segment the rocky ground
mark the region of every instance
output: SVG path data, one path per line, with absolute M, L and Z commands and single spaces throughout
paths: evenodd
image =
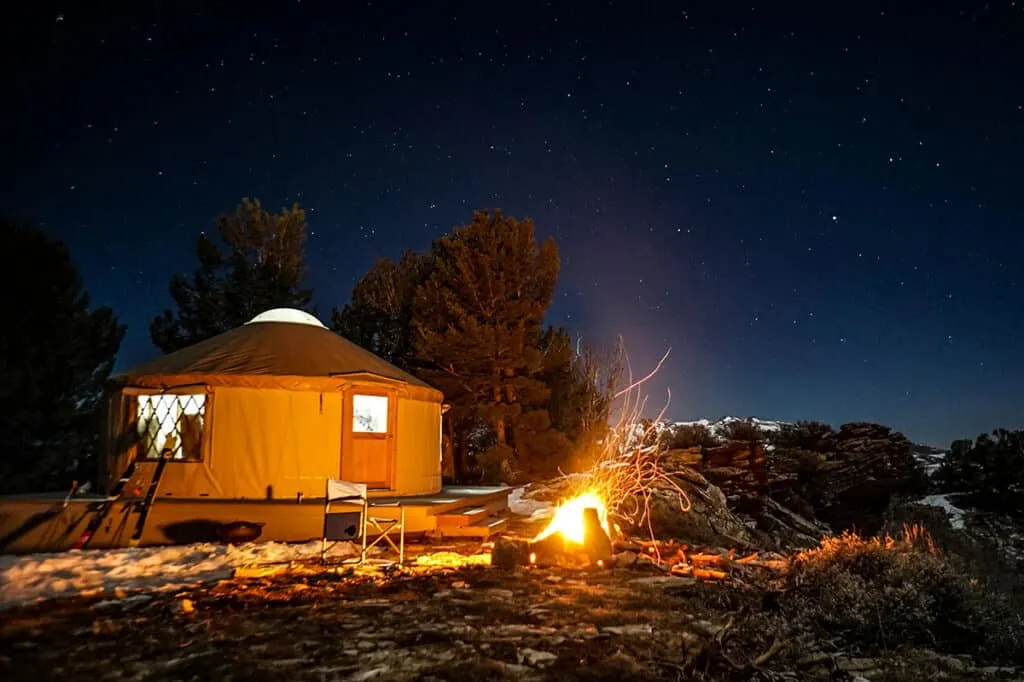
M 238 571 L 233 578 L 172 593 L 149 593 L 55 600 L 5 611 L 0 622 L 0 679 L 191 680 L 219 679 L 356 680 L 931 680 L 1024 679 L 1024 622 L 1020 574 L 1024 530 L 1003 520 L 965 513 L 953 520 L 942 507 L 900 502 L 891 483 L 877 483 L 890 468 L 891 436 L 862 427 L 846 428 L 831 460 L 774 452 L 771 457 L 735 446 L 707 451 L 669 451 L 662 462 L 693 505 L 683 514 L 671 489 L 652 496 L 650 526 L 660 539 L 679 538 L 678 553 L 660 563 L 643 553 L 620 552 L 615 560 L 587 568 L 492 567 L 487 546 L 413 546 L 410 565 L 400 570 L 335 568 L 299 561 L 268 571 Z M 563 479 L 532 485 L 514 497 L 519 514 L 509 532 L 513 539 L 532 538 L 544 524 L 544 510 L 573 492 L 579 481 Z M 808 500 L 824 501 L 825 509 L 858 508 L 891 535 L 913 528 L 899 541 L 838 537 Z M 817 487 L 805 485 L 807 461 L 819 477 Z
M 950 644 L 933 619 L 924 640 L 913 626 L 903 634 L 876 637 L 846 623 L 829 624 L 821 610 L 852 610 L 842 599 L 827 601 L 814 585 L 840 561 L 831 555 L 802 563 L 763 553 L 753 564 L 720 563 L 727 580 L 700 580 L 691 575 L 674 575 L 654 561 L 622 553 L 617 567 L 499 569 L 487 565 L 486 546 L 415 547 L 409 567 L 398 571 L 325 567 L 312 563 L 295 563 L 253 573 L 241 570 L 231 579 L 170 594 L 136 594 L 51 601 L 6 612 L 0 627 L 0 677 L 5 680 L 87 679 L 94 680 L 553 680 L 698 679 L 825 680 L 1024 679 L 1011 654 Z M 878 628 L 886 628 L 893 617 L 882 601 L 862 607 L 879 616 Z M 913 575 L 935 572 L 938 560 L 925 552 Z M 873 553 L 886 559 L 891 552 L 877 545 L 873 551 L 852 550 L 862 564 Z M 907 582 L 901 572 L 895 578 L 877 577 L 879 591 Z M 687 547 L 690 563 L 715 549 Z M 836 583 L 839 596 L 850 594 L 842 573 Z M 516 529 L 527 538 L 532 524 L 519 522 Z M 902 599 L 891 591 L 885 599 Z
M 694 578 L 668 576 L 654 570 L 523 570 L 508 572 L 481 566 L 388 577 L 348 576 L 319 571 L 225 581 L 217 586 L 153 598 L 136 597 L 100 605 L 72 601 L 10 613 L 3 624 L 4 680 L 82 679 L 109 680 L 269 679 L 310 680 L 416 680 L 827 679 L 940 679 L 1021 679 L 1017 670 L 919 649 L 866 657 L 834 645 L 817 650 L 796 646 L 756 627 L 772 591 L 698 582 Z

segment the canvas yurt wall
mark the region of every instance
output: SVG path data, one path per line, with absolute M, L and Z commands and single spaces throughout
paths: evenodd
M 159 497 L 231 499 L 288 499 L 322 497 L 326 477 L 367 483 L 376 495 L 418 495 L 441 490 L 441 392 L 328 330 L 315 318 L 299 311 L 268 311 L 239 328 L 116 376 L 112 384 L 108 458 L 104 474 L 109 485 L 117 478 L 134 455 L 141 461 L 156 461 L 164 451 L 170 456 L 160 483 Z

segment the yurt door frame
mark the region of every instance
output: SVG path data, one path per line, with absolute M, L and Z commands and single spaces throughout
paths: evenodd
M 370 489 L 393 489 L 395 465 L 395 435 L 397 400 L 396 392 L 379 388 L 367 388 L 353 387 L 343 392 L 343 411 L 341 465 L 341 478 L 348 481 L 366 483 Z

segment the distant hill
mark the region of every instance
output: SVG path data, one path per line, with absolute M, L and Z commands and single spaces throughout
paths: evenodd
M 724 434 L 726 429 L 730 423 L 741 422 L 749 422 L 756 426 L 762 431 L 766 433 L 777 432 L 781 430 L 784 425 L 791 424 L 788 422 L 762 419 L 755 417 L 749 417 L 745 418 L 732 416 L 725 416 L 716 420 L 702 419 L 691 421 L 681 421 L 669 422 L 673 428 L 677 428 L 687 426 L 706 426 L 713 435 L 718 436 Z

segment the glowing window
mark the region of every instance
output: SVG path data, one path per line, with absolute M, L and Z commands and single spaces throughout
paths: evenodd
M 205 424 L 206 394 L 182 394 L 138 395 L 137 422 L 140 439 L 140 456 L 145 459 L 159 459 L 165 451 L 172 460 L 198 461 L 201 457 L 203 434 Z
M 387 396 L 363 395 L 353 395 L 353 433 L 386 433 L 388 429 L 388 400 Z

